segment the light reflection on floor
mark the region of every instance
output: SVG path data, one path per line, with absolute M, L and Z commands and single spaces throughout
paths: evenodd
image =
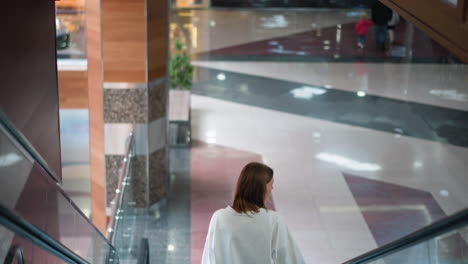
M 61 141 L 62 161 L 63 189 L 85 214 L 90 218 L 91 212 L 90 183 L 89 158 L 89 134 L 88 113 L 88 109 L 60 109 L 60 131 Z

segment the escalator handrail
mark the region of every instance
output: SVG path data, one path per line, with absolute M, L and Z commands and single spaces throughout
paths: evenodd
M 67 261 L 69 263 L 90 264 L 78 255 L 36 227 L 19 217 L 13 213 L 8 209 L 0 205 L 0 226 L 4 226 L 6 227 L 15 233 L 29 240 L 35 244 L 56 255 Z
M 142 238 L 140 243 L 139 256 L 138 254 L 137 264 L 148 264 L 150 263 L 149 248 L 149 242 L 147 238 Z
M 392 242 L 347 261 L 342 264 L 361 264 L 376 260 L 388 255 L 395 253 L 414 245 L 431 239 L 443 233 L 446 233 L 454 230 L 464 225 L 468 225 L 468 208 L 467 208 L 433 223 L 429 225 Z
M 24 258 L 23 251 L 21 247 L 17 245 L 12 245 L 14 246 L 11 246 L 5 259 L 4 264 L 12 264 L 16 257 L 16 259 L 18 264 L 24 264 Z
M 59 178 L 55 174 L 48 166 L 46 161 L 42 157 L 39 153 L 34 147 L 18 129 L 14 125 L 8 118 L 4 112 L 0 110 L 0 123 L 4 128 L 15 140 L 18 144 L 22 146 L 27 153 L 40 165 L 55 182 L 60 183 Z

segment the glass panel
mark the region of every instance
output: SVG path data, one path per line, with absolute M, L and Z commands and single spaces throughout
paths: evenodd
M 454 231 L 445 233 L 436 237 L 405 249 L 377 260 L 369 263 L 388 264 L 434 264 L 460 264 L 467 263 L 468 259 L 468 228 L 465 226 Z
M 121 186 L 121 195 L 119 201 L 114 201 L 120 204 L 119 205 L 115 217 L 114 228 L 113 243 L 119 255 L 119 259 L 124 262 L 125 261 L 133 262 L 138 260 L 142 245 L 141 241 L 144 235 L 145 226 L 147 217 L 146 210 L 142 208 L 138 208 L 137 201 L 133 188 L 138 182 L 134 180 L 135 154 L 137 150 L 135 142 L 132 137 L 130 143 L 127 158 L 128 167 Z
M 24 151 L 8 133 L 4 127 L 0 127 L 0 183 L 0 205 L 10 210 L 15 214 L 36 227 L 90 263 L 106 263 L 110 253 L 114 250 L 109 242 L 92 224 L 89 220 L 41 167 Z M 114 260 L 118 262 L 118 257 Z

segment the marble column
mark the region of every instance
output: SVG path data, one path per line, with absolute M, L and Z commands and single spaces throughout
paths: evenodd
M 123 160 L 126 150 L 126 140 L 130 131 L 134 130 L 136 149 L 136 153 L 131 168 L 133 174 L 131 187 L 135 196 L 136 206 L 143 207 L 150 206 L 164 198 L 167 192 L 168 180 L 167 108 L 168 88 L 167 84 L 168 22 L 167 16 L 168 10 L 168 4 L 166 0 L 102 0 L 102 28 L 103 72 L 104 145 L 106 176 L 106 199 L 108 207 L 114 197 L 118 179 L 118 170 Z

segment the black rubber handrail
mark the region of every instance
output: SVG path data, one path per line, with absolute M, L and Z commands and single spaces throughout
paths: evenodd
M 4 264 L 12 264 L 15 259 L 17 264 L 23 264 L 25 263 L 24 258 L 23 251 L 21 247 L 17 245 L 12 245 L 14 246 L 11 246 L 5 259 Z
M 7 116 L 4 112 L 0 110 L 0 123 L 8 132 L 15 140 L 18 144 L 22 146 L 25 151 L 43 168 L 52 179 L 58 183 L 60 183 L 59 179 L 52 170 L 48 167 L 47 163 L 33 146 L 19 130 L 14 126 L 13 122 L 10 121 Z
M 138 257 L 137 264 L 148 264 L 150 263 L 149 248 L 149 243 L 147 238 L 142 238 L 140 244 L 139 254 Z
M 42 231 L 26 221 L 14 214 L 8 209 L 0 205 L 0 226 L 2 225 L 9 229 L 16 234 L 20 235 L 28 240 L 61 258 L 69 263 L 90 264 L 86 261 L 72 251 L 61 244 Z
M 370 262 L 395 253 L 412 246 L 431 239 L 441 234 L 450 232 L 462 226 L 468 225 L 468 208 L 467 208 L 433 223 L 425 227 L 387 244 L 376 249 L 363 254 L 345 262 L 342 264 L 361 264 Z

